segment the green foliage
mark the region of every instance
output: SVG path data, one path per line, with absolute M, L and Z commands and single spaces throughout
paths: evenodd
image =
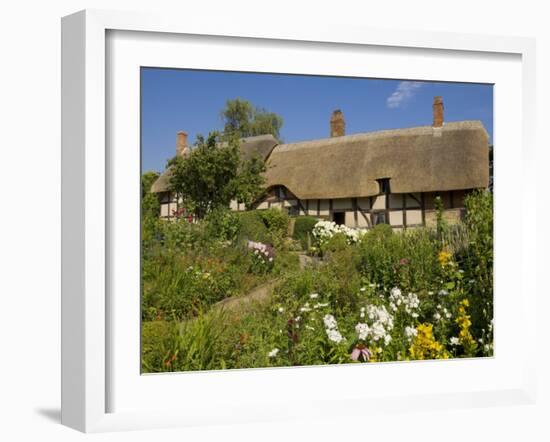
M 294 227 L 293 238 L 300 241 L 301 245 L 304 250 L 307 250 L 308 246 L 308 237 L 310 243 L 311 241 L 312 231 L 314 227 L 318 220 L 317 218 L 309 216 L 300 216 L 295 218 L 295 223 Z
M 160 203 L 157 195 L 150 191 L 152 185 L 160 175 L 156 172 L 150 172 L 142 173 L 141 180 L 141 197 L 142 241 L 147 242 L 152 241 L 157 232 L 158 222 L 158 218 L 160 214 Z
M 267 228 L 268 236 L 268 242 L 278 247 L 282 242 L 283 238 L 288 234 L 289 217 L 288 214 L 279 209 L 273 208 L 269 209 L 256 211 L 257 214 Z
M 437 238 L 440 240 L 447 230 L 448 229 L 448 225 L 443 215 L 444 211 L 444 207 L 442 199 L 439 195 L 434 198 L 434 204 L 436 212 L 436 226 Z
M 172 172 L 170 183 L 171 190 L 182 196 L 186 207 L 190 208 L 199 219 L 203 219 L 210 211 L 223 207 L 228 207 L 233 199 L 249 205 L 261 194 L 264 180 L 262 174 L 265 170 L 265 164 L 260 158 L 255 157 L 247 161 L 242 161 L 240 155 L 240 141 L 236 136 L 225 137 L 223 146 L 218 133 L 212 132 L 206 140 L 198 135 L 196 146 L 188 157 L 177 156 L 169 162 Z
M 226 333 L 228 325 L 227 315 L 222 311 L 212 311 L 209 315 L 201 315 L 194 319 L 183 324 L 180 338 L 177 358 L 174 362 L 174 366 L 180 370 L 206 370 L 218 368 L 226 368 L 224 357 L 224 353 L 225 349 L 221 340 L 223 334 Z
M 479 333 L 493 317 L 493 194 L 483 190 L 478 190 L 466 196 L 464 203 L 466 211 L 464 223 L 468 236 L 468 246 L 463 255 L 463 263 L 465 271 L 469 277 L 469 290 L 471 294 L 470 298 L 472 303 L 472 320 L 474 332 Z
M 148 372 L 348 363 L 357 345 L 368 344 L 358 339 L 357 324 L 372 322 L 368 308 L 385 308 L 392 318 L 393 328 L 388 331 L 390 340 L 370 340 L 371 362 L 440 357 L 471 357 L 492 355 L 493 275 L 492 194 L 480 191 L 471 194 L 465 199 L 466 213 L 462 224 L 441 229 L 417 228 L 394 233 L 388 225 L 379 225 L 351 243 L 344 233 L 334 233 L 323 245 L 323 258 L 315 258 L 304 268 L 299 268 L 298 254 L 289 251 L 287 234 L 289 218 L 285 213 L 275 209 L 235 213 L 221 207 L 213 209 L 199 223 L 159 221 L 151 240 L 143 243 L 142 270 L 143 370 Z M 220 300 L 243 295 L 267 281 L 276 286 L 268 297 L 249 299 L 235 310 L 214 305 Z M 268 266 L 256 268 L 258 257 L 245 246 L 246 239 L 269 244 Z M 333 314 L 343 340 L 330 337 L 324 317 Z M 314 220 L 299 216 L 297 223 L 298 237 L 311 230 Z M 405 329 L 416 331 L 416 339 L 406 334 Z
M 336 233 L 330 238 L 321 244 L 321 251 L 324 256 L 329 257 L 333 254 L 347 249 L 349 248 L 347 238 L 344 233 Z
M 177 156 L 171 160 L 169 164 L 172 169 L 172 175 L 170 181 L 171 190 L 182 196 L 187 207 L 191 207 L 196 216 L 201 220 L 210 211 L 219 207 L 228 207 L 231 200 L 235 197 L 238 168 L 240 161 L 238 140 L 230 140 L 228 147 L 218 148 L 219 137 L 217 133 L 213 131 L 206 140 L 199 136 L 196 146 L 188 157 Z
M 438 246 L 428 231 L 423 229 L 408 230 L 399 234 L 393 233 L 382 226 L 378 226 L 362 237 L 359 245 L 361 257 L 361 270 L 364 277 L 370 281 L 375 281 L 386 287 L 396 286 L 412 291 L 427 290 L 433 285 L 433 281 L 439 276 L 440 271 L 437 260 Z
M 247 208 L 250 209 L 251 205 L 259 199 L 264 192 L 263 186 L 265 182 L 263 174 L 266 170 L 265 162 L 262 158 L 255 154 L 250 160 L 241 162 L 238 177 L 237 175 L 235 198 L 239 203 L 244 203 Z
M 150 321 L 142 323 L 141 343 L 142 361 L 142 370 L 149 373 L 156 372 L 171 371 L 174 356 L 177 355 L 179 347 L 179 336 L 177 323 L 164 321 Z
M 238 241 L 241 243 L 247 240 L 261 242 L 267 242 L 269 238 L 269 233 L 265 224 L 257 211 L 250 211 L 246 212 L 242 212 L 238 214 L 239 218 L 239 224 Z
M 280 130 L 283 124 L 283 118 L 274 113 L 268 112 L 265 109 L 254 107 L 249 101 L 238 99 L 226 101 L 226 107 L 221 111 L 221 115 L 224 122 L 224 130 L 226 134 L 235 135 L 240 138 L 268 134 L 272 134 L 275 138 L 279 139 Z
M 238 241 L 241 243 L 246 240 L 261 242 L 274 245 L 277 248 L 282 245 L 283 241 L 288 231 L 289 218 L 286 213 L 278 209 L 255 210 L 238 213 L 240 228 L 238 234 Z
M 208 237 L 214 239 L 214 240 L 227 241 L 231 242 L 235 240 L 240 228 L 240 219 L 238 215 L 228 209 L 219 207 L 213 210 L 208 214 L 205 220 L 205 232 Z
M 159 177 L 159 173 L 154 171 L 147 171 L 142 174 L 141 179 L 141 196 L 142 198 L 151 193 L 151 188 L 153 184 Z
M 193 259 L 193 255 L 181 256 L 176 253 L 162 253 L 144 262 L 142 270 L 143 275 L 142 318 L 148 320 L 157 318 L 161 319 L 180 320 L 198 315 L 202 311 L 231 294 L 239 282 L 234 266 L 229 266 L 218 259 Z M 226 259 L 239 259 L 238 254 Z

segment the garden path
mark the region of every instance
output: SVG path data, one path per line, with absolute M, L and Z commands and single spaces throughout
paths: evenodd
M 248 294 L 241 296 L 227 298 L 215 304 L 213 308 L 217 308 L 232 311 L 246 306 L 252 303 L 259 302 L 263 302 L 268 300 L 274 288 L 279 281 L 280 280 L 273 280 L 252 290 Z
M 226 309 L 224 310 L 234 311 L 240 308 L 244 308 L 252 303 L 260 302 L 264 302 L 268 300 L 274 288 L 280 281 L 280 279 L 276 279 L 255 288 L 245 295 L 227 298 L 215 304 L 213 308 Z M 318 263 L 308 255 L 300 253 L 299 255 L 300 267 L 301 270 L 310 265 L 315 265 Z

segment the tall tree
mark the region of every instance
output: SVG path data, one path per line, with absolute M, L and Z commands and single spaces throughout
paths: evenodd
M 156 194 L 151 193 L 151 187 L 154 182 L 158 179 L 159 173 L 152 171 L 147 171 L 142 174 L 141 179 L 141 197 L 142 201 L 141 205 L 143 218 L 150 217 L 155 218 L 159 216 L 160 204 Z
M 186 208 L 191 211 L 200 219 L 213 210 L 222 207 L 228 207 L 232 199 L 249 205 L 261 194 L 264 181 L 262 174 L 265 170 L 265 165 L 262 159 L 255 157 L 247 161 L 241 160 L 239 138 L 235 135 L 225 136 L 223 143 L 218 132 L 212 132 L 207 139 L 198 135 L 196 146 L 188 157 L 177 156 L 168 162 L 172 172 L 170 183 L 171 190 L 175 192 L 183 198 Z
M 246 137 L 268 134 L 272 134 L 275 138 L 280 139 L 280 130 L 283 124 L 283 118 L 275 113 L 254 106 L 249 101 L 236 98 L 237 99 L 227 101 L 225 108 L 221 111 L 221 115 L 224 122 L 224 132 L 228 135 L 233 135 L 241 138 Z

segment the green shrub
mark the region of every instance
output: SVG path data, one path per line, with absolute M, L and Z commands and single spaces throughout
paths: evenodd
M 385 287 L 389 288 L 397 286 L 410 291 L 431 290 L 434 283 L 441 273 L 436 259 L 440 248 L 428 229 L 413 229 L 398 233 L 393 233 L 385 228 L 378 226 L 363 236 L 359 244 L 361 259 L 361 271 L 368 280 L 375 281 Z
M 268 232 L 268 242 L 278 247 L 286 236 L 288 232 L 289 218 L 288 214 L 279 209 L 273 208 L 256 211 L 266 227 Z
M 165 252 L 143 261 L 142 274 L 143 287 L 142 304 L 142 319 L 147 320 L 158 318 L 181 320 L 195 316 L 213 304 L 230 295 L 238 287 L 239 275 L 246 263 L 241 266 L 231 264 L 235 261 L 248 259 L 234 248 L 223 260 L 215 257 L 205 257 L 191 253 L 184 255 L 177 252 Z
M 464 222 L 468 237 L 468 248 L 464 251 L 463 262 L 465 273 L 465 278 L 469 281 L 468 288 L 471 294 L 472 327 L 475 333 L 480 334 L 482 329 L 493 319 L 493 194 L 487 191 L 479 190 L 466 196 L 465 201 L 466 212 Z
M 222 241 L 233 241 L 236 239 L 240 226 L 240 220 L 237 214 L 226 208 L 218 208 L 213 210 L 206 216 L 205 223 L 206 225 L 205 230 L 205 234 L 210 238 Z
M 324 255 L 329 255 L 348 249 L 349 247 L 346 235 L 343 233 L 336 233 L 330 238 L 321 244 L 321 250 Z
M 308 216 L 300 216 L 295 218 L 295 221 L 293 237 L 296 240 L 300 241 L 301 245 L 304 250 L 308 248 L 308 236 L 311 240 L 312 231 L 315 225 L 318 221 L 318 219 L 314 217 Z
M 173 357 L 177 355 L 179 344 L 178 340 L 179 336 L 176 322 L 158 321 L 148 321 L 142 323 L 141 345 L 142 359 L 142 371 L 151 373 L 152 372 L 172 371 L 173 365 Z
M 192 247 L 202 242 L 205 238 L 202 225 L 190 223 L 185 217 L 174 221 L 160 221 L 159 232 L 164 249 L 179 249 Z
M 243 242 L 247 240 L 262 242 L 267 242 L 269 237 L 268 230 L 262 219 L 260 217 L 257 210 L 243 212 L 238 214 L 239 218 L 239 229 L 237 237 L 239 242 Z

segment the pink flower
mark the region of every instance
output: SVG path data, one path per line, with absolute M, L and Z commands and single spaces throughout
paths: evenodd
M 351 359 L 355 361 L 359 361 L 361 359 L 365 362 L 369 361 L 369 360 L 372 355 L 371 351 L 365 346 L 360 344 L 353 349 L 353 350 L 351 354 Z

